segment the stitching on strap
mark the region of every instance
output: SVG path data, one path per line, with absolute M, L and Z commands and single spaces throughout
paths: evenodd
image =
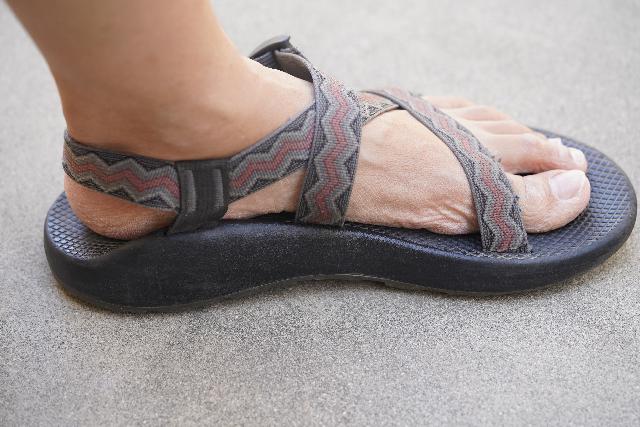
M 370 92 L 358 92 L 357 96 L 359 101 L 363 124 L 365 124 L 377 117 L 389 111 L 399 108 L 399 106 L 387 98 L 380 96 Z

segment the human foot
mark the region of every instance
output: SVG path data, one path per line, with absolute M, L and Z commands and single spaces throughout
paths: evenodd
M 477 230 L 476 214 L 468 182 L 463 171 L 455 157 L 446 145 L 405 111 L 390 111 L 376 118 L 364 127 L 357 171 L 346 219 L 359 222 L 410 228 L 422 228 L 440 233 L 457 234 Z M 588 204 L 590 187 L 585 175 L 586 159 L 579 151 L 565 147 L 557 140 L 549 140 L 491 108 L 476 105 L 458 98 L 440 97 L 429 100 L 467 127 L 501 162 L 520 200 L 525 228 L 530 232 L 542 232 L 563 226 L 577 216 Z M 312 101 L 312 93 L 309 84 L 284 73 L 249 64 L 252 80 L 245 82 L 257 96 L 243 97 L 239 91 L 232 103 L 240 113 L 235 120 L 232 114 L 224 115 L 224 128 L 211 127 L 203 133 L 202 117 L 195 117 L 190 125 L 189 120 L 180 127 L 185 133 L 175 140 L 195 141 L 176 152 L 170 139 L 161 138 L 169 144 L 135 144 L 135 135 L 128 134 L 131 143 L 126 151 L 170 160 L 217 157 L 233 154 L 234 149 L 221 155 L 216 140 L 234 138 L 235 153 L 239 152 L 273 130 Z M 67 178 L 64 185 L 75 214 L 88 226 L 99 234 L 126 239 L 138 237 L 172 223 L 174 214 L 141 207 L 88 189 Z M 304 172 L 299 171 L 271 185 L 231 204 L 225 218 L 247 218 L 270 212 L 295 211 Z M 269 106 L 261 105 L 255 101 L 268 100 Z M 188 137 L 191 126 L 196 137 Z M 536 173 L 524 177 L 514 173 Z M 161 122 L 155 134 L 163 129 Z

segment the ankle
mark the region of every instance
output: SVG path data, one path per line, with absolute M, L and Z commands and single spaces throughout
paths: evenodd
M 84 94 L 78 96 L 72 91 L 61 92 L 69 131 L 78 140 L 97 147 L 170 160 L 225 157 L 232 155 L 253 144 L 303 109 L 312 100 L 312 89 L 308 83 L 275 70 L 266 68 L 246 58 L 239 57 L 230 59 L 226 69 L 208 79 L 197 79 L 185 85 L 150 88 L 143 81 L 139 87 L 125 85 L 119 93 L 112 91 L 92 91 L 90 98 Z
M 213 76 L 209 79 L 195 79 L 189 82 L 179 79 L 182 83 L 149 85 L 147 81 L 140 80 L 133 84 L 125 84 L 114 87 L 112 83 L 96 82 L 96 88 L 89 92 L 73 87 L 60 89 L 67 126 L 73 137 L 87 144 L 102 148 L 177 161 L 183 155 L 190 155 L 202 145 L 205 134 L 210 140 L 219 134 L 220 124 L 228 120 L 234 106 L 227 101 L 236 96 L 231 89 L 246 79 L 247 72 L 243 61 L 229 61 L 234 72 L 225 78 L 225 85 Z

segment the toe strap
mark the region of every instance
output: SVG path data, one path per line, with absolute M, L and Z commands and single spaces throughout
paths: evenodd
M 362 124 L 358 98 L 355 93 L 333 78 L 318 75 L 314 82 L 316 97 L 316 115 L 317 119 L 316 132 L 309 158 L 304 182 L 296 215 L 298 221 L 340 226 L 344 224 L 350 196 L 357 166 Z
M 527 252 L 529 248 L 526 231 L 523 224 L 518 199 L 501 167 L 488 151 L 468 129 L 421 97 L 416 96 L 405 90 L 393 88 L 368 92 L 388 99 L 407 111 L 445 143 L 457 158 L 465 172 L 470 186 L 479 223 L 483 250 L 495 252 Z

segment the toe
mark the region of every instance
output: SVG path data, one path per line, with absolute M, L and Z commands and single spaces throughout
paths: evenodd
M 476 121 L 495 121 L 512 120 L 512 118 L 506 114 L 492 107 L 480 105 L 465 106 L 467 107 L 458 108 L 444 109 L 445 112 L 455 118 Z
M 469 107 L 473 105 L 473 103 L 465 98 L 453 96 L 424 96 L 423 98 L 430 102 L 438 108 L 443 109 L 455 109 L 460 108 Z
M 500 161 L 506 171 L 512 173 L 535 173 L 558 169 L 587 171 L 587 161 L 585 156 L 580 150 L 565 146 L 558 137 L 549 139 L 543 136 L 532 133 L 513 135 L 491 135 L 480 137 L 482 142 Z
M 499 120 L 497 121 L 485 121 L 473 122 L 473 125 L 485 132 L 497 135 L 515 135 L 535 132 L 533 130 L 526 126 L 513 120 Z
M 580 170 L 573 170 L 567 171 L 555 170 L 527 176 L 510 175 L 514 190 L 520 197 L 520 204 L 523 215 L 523 221 L 527 232 L 536 233 L 545 232 L 562 227 L 577 217 L 588 205 L 590 194 L 590 184 L 584 172 Z

